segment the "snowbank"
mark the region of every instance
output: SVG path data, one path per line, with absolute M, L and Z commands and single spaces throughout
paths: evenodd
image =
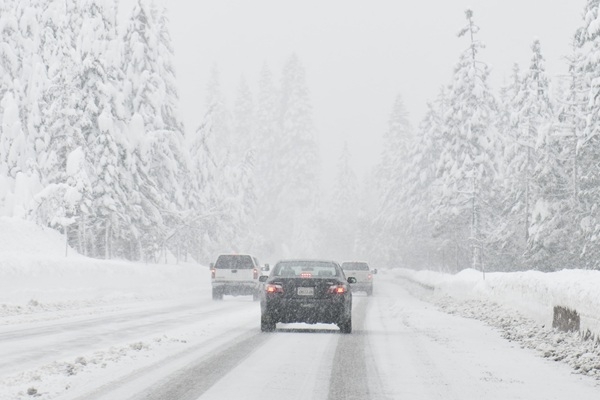
M 403 269 L 394 270 L 395 275 L 435 289 L 436 293 L 466 300 L 487 300 L 518 310 L 524 315 L 546 326 L 552 326 L 553 306 L 561 306 L 575 310 L 580 314 L 582 331 L 588 330 L 600 337 L 600 271 L 576 270 L 565 270 L 549 273 L 535 271 L 504 273 L 485 273 L 485 280 L 481 272 L 470 269 L 464 270 L 454 275 L 430 271 L 418 271 Z
M 66 246 L 64 237 L 54 230 L 41 227 L 33 223 L 16 218 L 0 217 L 0 315 L 24 311 L 23 307 L 28 307 L 52 304 L 99 303 L 120 300 L 163 298 L 178 295 L 193 294 L 200 287 L 210 286 L 208 268 L 195 264 L 186 264 L 178 265 L 134 263 L 125 261 L 103 260 L 91 259 L 78 254 L 72 248 L 65 253 Z

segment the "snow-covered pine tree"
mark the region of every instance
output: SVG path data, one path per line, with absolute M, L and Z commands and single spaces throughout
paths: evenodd
M 186 185 L 186 190 L 190 214 L 188 220 L 189 230 L 185 231 L 187 235 L 186 241 L 190 252 L 198 262 L 210 263 L 220 250 L 221 240 L 219 229 L 220 223 L 225 219 L 222 210 L 219 180 L 219 165 L 216 159 L 215 151 L 216 141 L 212 128 L 213 118 L 212 107 L 206 114 L 202 123 L 191 139 L 190 145 L 191 173 Z
M 126 112 L 130 127 L 128 140 L 131 147 L 130 167 L 134 170 L 132 188 L 137 211 L 135 221 L 144 259 L 155 259 L 160 251 L 163 255 L 168 246 L 178 248 L 179 232 L 182 227 L 184 215 L 180 212 L 186 205 L 182 184 L 188 176 L 189 161 L 183 148 L 184 143 L 183 126 L 177 113 L 178 96 L 175 84 L 175 74 L 172 62 L 173 51 L 167 27 L 166 10 L 154 8 L 147 0 L 138 0 L 131 14 L 125 36 L 123 66 L 125 72 Z
M 323 250 L 328 250 L 328 257 L 339 260 L 351 260 L 356 258 L 356 243 L 358 228 L 358 221 L 360 208 L 359 185 L 357 176 L 351 165 L 352 156 L 351 156 L 347 142 L 345 142 L 338 160 L 336 174 L 334 179 L 332 197 L 330 204 L 331 209 L 329 213 L 331 217 L 326 226 L 320 229 L 327 229 L 327 233 L 324 237 L 325 241 L 329 246 Z
M 294 54 L 288 60 L 284 67 L 282 77 L 280 111 L 280 132 L 278 149 L 279 161 L 276 167 L 280 173 L 274 184 L 281 188 L 279 197 L 272 200 L 278 202 L 276 206 L 289 211 L 286 215 L 281 215 L 280 225 L 285 231 L 280 234 L 281 242 L 293 254 L 310 254 L 314 248 L 316 234 L 315 230 L 317 203 L 320 186 L 318 177 L 320 172 L 320 157 L 314 133 L 315 129 L 312 120 L 312 108 L 305 75 L 305 71 L 298 57 Z
M 442 150 L 440 146 L 447 104 L 445 87 L 441 87 L 438 96 L 434 101 L 427 104 L 427 111 L 419 126 L 416 136 L 409 151 L 408 162 L 405 172 L 406 187 L 405 194 L 405 202 L 406 212 L 409 217 L 405 228 L 408 234 L 406 240 L 412 244 L 411 261 L 415 267 L 423 266 L 427 268 L 446 268 L 449 262 L 450 249 L 447 241 L 436 237 L 429 216 L 432 211 L 434 201 L 439 195 L 438 188 L 434 183 L 436 179 L 436 165 Z
M 248 151 L 252 151 L 256 145 L 255 132 L 255 124 L 254 103 L 249 85 L 243 75 L 239 82 L 233 109 L 233 125 L 232 136 L 234 140 L 231 144 L 230 150 L 232 155 L 232 164 L 240 163 L 245 158 Z
M 544 61 L 539 40 L 535 40 L 531 47 L 532 55 L 529 67 L 517 88 L 510 105 L 510 128 L 505 136 L 504 171 L 506 190 L 504 194 L 506 198 L 506 209 L 503 239 L 504 254 L 510 254 L 509 258 L 496 260 L 500 263 L 518 268 L 523 261 L 522 257 L 528 245 L 532 211 L 541 194 L 540 181 L 536 175 L 543 150 L 539 147 L 549 143 L 540 140 L 551 125 L 554 119 L 553 108 L 550 98 L 549 80 L 545 72 Z
M 486 64 L 479 60 L 478 55 L 483 46 L 476 38 L 479 28 L 474 22 L 472 10 L 466 10 L 467 26 L 460 31 L 459 37 L 467 36 L 470 42 L 468 48 L 461 55 L 455 70 L 452 84 L 448 97 L 448 107 L 444 123 L 445 127 L 442 138 L 442 149 L 438 165 L 438 178 L 436 183 L 441 189 L 434 212 L 435 220 L 439 234 L 453 242 L 456 248 L 457 267 L 462 268 L 466 264 L 474 268 L 483 270 L 485 260 L 485 248 L 495 239 L 493 231 L 497 227 L 495 219 L 496 215 L 495 195 L 499 187 L 496 180 L 496 156 L 499 152 L 497 132 L 494 128 L 496 108 L 495 101 L 487 83 L 489 71 Z
M 275 252 L 275 245 L 279 238 L 273 235 L 275 231 L 278 211 L 273 200 L 277 198 L 278 189 L 273 183 L 277 177 L 278 171 L 276 167 L 279 155 L 277 146 L 279 137 L 278 122 L 278 101 L 277 92 L 271 71 L 265 63 L 261 70 L 259 79 L 256 112 L 256 130 L 255 134 L 256 142 L 255 172 L 256 180 L 257 210 L 257 229 L 262 239 L 262 243 L 258 251 L 269 259 Z
M 77 84 L 82 96 L 79 108 L 86 161 L 93 171 L 90 178 L 94 189 L 92 194 L 93 214 L 89 219 L 93 240 L 85 244 L 90 246 L 89 254 L 98 257 L 110 258 L 122 252 L 118 243 L 129 237 L 130 229 L 126 180 L 121 178 L 125 169 L 122 161 L 126 158 L 126 141 L 123 135 L 123 116 L 118 113 L 124 109 L 120 102 L 120 55 L 118 49 L 116 20 L 118 11 L 113 0 L 87 0 L 79 4 L 81 13 L 81 28 L 76 39 L 76 45 L 81 62 Z
M 600 254 L 600 220 L 597 216 L 600 196 L 600 172 L 597 167 L 597 156 L 600 151 L 600 139 L 598 133 L 600 126 L 600 66 L 597 61 L 600 54 L 600 33 L 599 14 L 600 0 L 588 0 L 584 8 L 582 25 L 576 30 L 575 37 L 576 50 L 570 64 L 571 83 L 567 103 L 568 107 L 560 111 L 561 126 L 567 127 L 569 140 L 563 143 L 562 155 L 569 158 L 568 169 L 562 173 L 571 177 L 573 183 L 570 191 L 574 197 L 569 204 L 574 212 L 570 220 L 575 227 L 574 231 L 561 230 L 568 242 L 576 244 L 577 249 L 573 249 L 579 256 L 579 267 L 599 269 L 600 265 L 598 261 Z M 556 208 L 565 204 L 565 199 L 561 196 L 562 202 L 554 204 Z M 575 139 L 575 147 L 571 146 Z
M 220 80 L 220 73 L 217 65 L 213 65 L 211 69 L 206 91 L 206 98 L 205 103 L 211 114 L 211 127 L 215 140 L 215 158 L 219 166 L 231 164 L 230 145 L 233 142 L 231 130 L 231 117 L 230 112 L 227 106 L 225 97 L 222 92 Z
M 69 153 L 78 147 L 84 146 L 84 139 L 81 126 L 81 111 L 78 106 L 82 103 L 81 93 L 76 84 L 79 73 L 80 58 L 74 46 L 75 37 L 73 16 L 76 10 L 67 7 L 74 5 L 64 1 L 58 0 L 49 3 L 43 14 L 41 25 L 41 47 L 44 63 L 47 67 L 48 82 L 41 99 L 45 106 L 43 112 L 41 128 L 44 138 L 38 151 L 44 183 L 58 183 L 66 181 L 66 162 Z
M 46 67 L 41 56 L 41 26 L 40 22 L 42 10 L 45 2 L 38 0 L 26 0 L 18 2 L 17 15 L 22 43 L 21 66 L 21 79 L 23 92 L 20 93 L 21 117 L 26 139 L 25 150 L 22 156 L 20 170 L 29 175 L 35 175 L 39 179 L 39 168 L 37 157 L 37 147 L 43 140 L 40 129 L 42 118 L 42 99 L 44 90 L 47 83 Z
M 26 126 L 23 117 L 23 94 L 25 90 L 23 80 L 23 58 L 28 58 L 27 51 L 19 25 L 20 19 L 17 10 L 20 6 L 19 2 L 13 1 L 7 1 L 0 4 L 0 126 L 2 130 L 0 136 L 0 175 L 9 178 L 12 187 L 17 174 L 21 171 L 26 151 Z
M 407 189 L 406 172 L 410 147 L 413 139 L 413 131 L 401 95 L 396 96 L 388 124 L 388 130 L 384 133 L 382 159 L 378 172 L 379 192 L 381 196 L 380 214 L 377 218 L 377 224 L 379 228 L 379 239 L 386 248 L 385 254 L 389 257 L 386 261 L 391 264 L 395 262 L 407 263 L 407 254 L 409 250 L 407 238 L 407 228 L 411 217 L 406 206 L 406 193 Z
M 527 260 L 533 268 L 545 270 L 555 270 L 569 266 L 577 268 L 582 266 L 581 257 L 585 252 L 587 241 L 584 236 L 590 233 L 585 222 L 589 211 L 585 201 L 581 201 L 580 192 L 582 181 L 583 153 L 579 151 L 580 142 L 584 135 L 588 115 L 586 111 L 588 94 L 583 84 L 584 75 L 579 69 L 585 55 L 577 50 L 577 43 L 574 42 L 573 53 L 568 57 L 569 71 L 566 77 L 567 89 L 558 101 L 555 125 L 546 130 L 539 143 L 545 143 L 541 148 L 541 157 L 535 177 L 542 183 L 539 202 L 534 209 Z
M 256 139 L 255 126 L 254 104 L 252 94 L 245 78 L 242 76 L 239 83 L 234 106 L 233 117 L 232 143 L 230 149 L 230 165 L 225 169 L 231 174 L 227 182 L 225 197 L 230 199 L 229 210 L 225 212 L 233 217 L 230 225 L 233 236 L 228 241 L 237 246 L 239 251 L 245 251 L 255 253 L 254 247 L 262 241 L 255 230 L 256 223 L 257 201 L 255 168 L 256 170 L 256 148 L 258 144 Z

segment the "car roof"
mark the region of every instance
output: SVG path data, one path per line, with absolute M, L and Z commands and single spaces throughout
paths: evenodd
M 299 259 L 284 259 L 277 261 L 277 263 L 284 262 L 321 262 L 339 264 L 339 262 L 333 260 L 327 259 L 312 259 L 308 258 L 304 259 L 297 258 Z

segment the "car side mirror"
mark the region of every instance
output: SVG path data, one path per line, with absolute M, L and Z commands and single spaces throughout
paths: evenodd
M 348 277 L 347 280 L 348 283 L 352 284 L 357 283 L 357 279 L 354 277 Z
M 262 267 L 262 271 L 270 271 L 270 267 L 269 264 L 265 264 L 263 268 Z
M 209 268 L 212 269 L 214 268 L 214 263 L 211 262 L 209 265 Z
M 267 281 L 268 277 L 269 276 L 263 275 L 259 277 L 259 282 L 263 282 L 263 283 Z
M 377 274 L 378 270 L 377 272 L 377 269 L 373 269 L 372 272 L 372 274 Z

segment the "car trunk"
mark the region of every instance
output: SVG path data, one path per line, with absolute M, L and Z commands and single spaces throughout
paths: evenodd
M 282 278 L 272 282 L 274 284 L 280 284 L 283 288 L 283 298 L 290 299 L 304 299 L 308 300 L 317 299 L 323 299 L 328 297 L 328 292 L 330 287 L 339 283 L 336 280 L 319 278 L 307 278 L 295 277 L 293 278 Z

